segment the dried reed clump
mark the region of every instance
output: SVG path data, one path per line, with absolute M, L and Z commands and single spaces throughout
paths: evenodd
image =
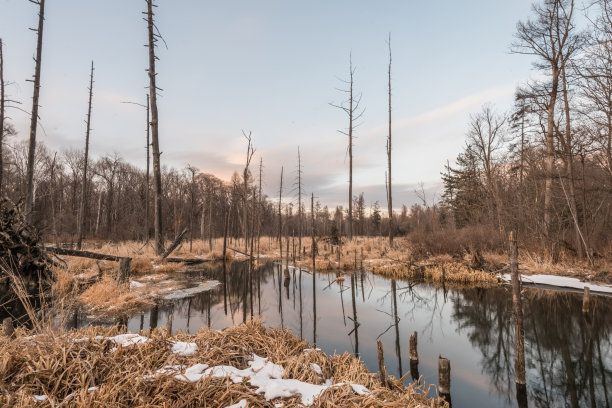
M 356 395 L 348 385 L 328 389 L 315 400 L 314 407 L 413 407 L 436 406 L 436 402 L 427 396 L 428 387 L 406 386 L 395 380 L 391 389 L 381 386 L 375 374 L 370 373 L 359 360 L 348 354 L 330 357 L 319 351 L 307 351 L 308 344 L 291 335 L 287 330 L 264 328 L 260 321 L 218 331 L 205 329 L 195 336 L 181 335 L 169 337 L 166 330 L 154 330 L 150 342 L 115 349 L 115 343 L 97 336 L 116 335 L 116 329 L 91 328 L 65 333 L 46 332 L 35 337 L 20 337 L 0 343 L 0 405 L 15 407 L 34 405 L 34 395 L 47 397 L 35 406 L 110 407 L 184 407 L 205 406 L 226 407 L 246 398 L 250 407 L 273 407 L 282 400 L 285 406 L 299 406 L 300 398 L 296 397 L 266 401 L 263 395 L 255 393 L 255 389 L 244 382 L 235 384 L 228 380 L 205 377 L 194 383 L 183 382 L 170 375 L 158 374 L 158 370 L 168 366 L 181 365 L 188 367 L 198 363 L 211 365 L 231 365 L 238 368 L 246 368 L 251 354 L 254 353 L 284 367 L 285 377 L 320 384 L 323 378 L 310 368 L 313 363 L 321 366 L 324 378 L 333 378 L 334 383 L 354 383 L 366 386 L 371 391 L 371 395 Z M 195 341 L 199 349 L 194 355 L 186 356 L 170 353 L 170 340 Z
M 51 268 L 53 280 L 52 287 L 52 292 L 54 296 L 64 296 L 70 294 L 79 287 L 78 286 L 74 275 L 65 269 L 57 267 Z
M 94 284 L 77 297 L 82 302 L 88 306 L 94 311 L 106 313 L 115 313 L 119 311 L 127 311 L 154 304 L 154 302 L 149 297 L 137 290 L 130 291 L 127 284 L 121 284 L 111 277 L 105 275 L 102 279 Z

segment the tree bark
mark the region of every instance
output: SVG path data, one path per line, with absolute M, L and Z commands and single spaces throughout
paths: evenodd
M 30 134 L 28 152 L 27 170 L 26 179 L 26 200 L 25 205 L 27 221 L 31 223 L 32 221 L 34 182 L 34 169 L 35 161 L 36 139 L 38 115 L 39 103 L 42 48 L 43 36 L 44 16 L 45 0 L 40 0 L 34 3 L 39 5 L 39 16 L 38 27 L 35 31 L 37 32 L 37 45 L 35 70 L 34 79 L 33 102 L 31 114 Z
M 87 181 L 88 159 L 89 143 L 91 124 L 92 97 L 93 95 L 93 82 L 94 64 L 92 60 L 91 66 L 88 109 L 86 134 L 85 141 L 84 159 L 81 198 L 77 238 L 77 249 L 80 250 L 82 246 L 86 213 L 87 191 Z

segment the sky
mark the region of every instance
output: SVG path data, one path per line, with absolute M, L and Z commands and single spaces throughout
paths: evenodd
M 531 0 L 437 0 L 318 0 L 314 1 L 260 0 L 159 0 L 156 12 L 157 25 L 167 45 L 158 48 L 158 86 L 163 89 L 158 100 L 162 164 L 181 169 L 191 165 L 226 180 L 244 167 L 247 146 L 241 131 L 252 131 L 256 164 L 263 158 L 265 192 L 273 197 L 278 194 L 280 170 L 284 166 L 286 197 L 297 194 L 291 191 L 297 172 L 297 150 L 301 151 L 304 191 L 327 205 L 348 204 L 348 176 L 347 137 L 337 131 L 348 127 L 347 115 L 329 104 L 341 102 L 345 96 L 337 90 L 349 73 L 349 54 L 355 67 L 355 90 L 361 93 L 364 115 L 355 131 L 353 195 L 364 192 L 367 205 L 377 201 L 386 208 L 385 181 L 388 110 L 387 84 L 388 52 L 386 41 L 391 34 L 392 54 L 393 207 L 420 202 L 415 192 L 422 184 L 429 205 L 441 196 L 440 172 L 448 160 L 451 164 L 464 145 L 469 116 L 489 102 L 501 113 L 511 107 L 515 87 L 533 75 L 530 57 L 509 53 L 517 22 L 530 16 Z M 148 64 L 146 22 L 142 20 L 145 0 L 47 0 L 42 65 L 39 139 L 53 151 L 84 148 L 90 64 L 93 59 L 95 70 L 90 154 L 93 158 L 115 153 L 134 165 L 145 168 L 145 109 L 122 101 L 145 103 L 148 81 L 145 69 Z M 0 0 L 0 35 L 5 45 L 5 79 L 13 83 L 6 91 L 26 109 L 31 109 L 32 82 L 36 36 L 29 28 L 37 25 L 37 7 L 26 0 Z M 17 110 L 8 112 L 21 138 L 28 137 L 29 115 Z

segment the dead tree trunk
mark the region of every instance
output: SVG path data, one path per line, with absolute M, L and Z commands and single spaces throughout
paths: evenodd
M 314 194 L 312 194 L 311 199 L 311 243 L 312 265 L 312 275 L 313 279 L 312 283 L 313 291 L 313 343 L 316 347 L 316 323 L 317 319 L 316 308 L 316 258 L 317 248 L 315 238 L 315 228 L 314 205 Z
M 392 194 L 392 141 L 392 106 L 391 102 L 392 98 L 391 87 L 391 66 L 392 62 L 391 43 L 391 38 L 389 33 L 388 47 L 389 51 L 388 78 L 388 136 L 386 149 L 388 164 L 387 176 L 388 176 L 387 184 L 389 227 L 389 244 L 392 249 L 393 246 L 394 231 L 393 228 L 393 217 Z
M 377 342 L 377 352 L 379 371 L 379 375 L 380 381 L 383 386 L 388 386 L 389 384 L 387 378 L 386 368 L 384 362 L 384 352 L 382 343 L 379 339 Z
M 261 226 L 262 222 L 261 217 L 263 207 L 262 190 L 262 178 L 263 160 L 260 156 L 259 177 L 259 189 L 258 204 L 257 219 L 258 223 L 257 232 L 258 236 L 257 237 L 257 258 L 259 261 L 260 248 L 261 230 Z
M 228 206 L 228 208 L 225 216 L 224 229 L 223 245 L 222 254 L 224 264 L 227 258 L 226 256 L 227 244 L 227 240 L 229 224 L 230 213 L 232 208 Z
M 363 113 L 359 107 L 361 99 L 361 95 L 355 97 L 354 90 L 354 76 L 355 70 L 352 64 L 352 55 L 349 56 L 349 81 L 344 81 L 348 87 L 348 89 L 341 89 L 341 91 L 349 95 L 347 99 L 339 105 L 331 104 L 333 106 L 340 109 L 346 113 L 349 119 L 349 125 L 346 131 L 339 131 L 348 137 L 349 173 L 349 199 L 348 220 L 349 224 L 348 229 L 349 240 L 352 240 L 353 234 L 353 217 L 352 206 L 353 198 L 352 194 L 353 176 L 353 133 L 354 129 L 357 125 L 357 122 Z
M 89 142 L 91 126 L 91 112 L 92 108 L 93 82 L 94 64 L 92 60 L 91 66 L 88 107 L 84 155 L 83 174 L 81 196 L 77 237 L 77 249 L 81 250 L 86 215 L 87 189 L 88 152 L 89 148 Z
M 525 377 L 524 335 L 523 318 L 521 300 L 521 286 L 519 278 L 518 257 L 518 247 L 514 231 L 511 231 L 509 236 L 510 246 L 509 252 L 512 287 L 513 306 L 515 322 L 515 365 L 516 383 L 522 385 L 526 384 Z
M 279 204 L 278 208 L 279 220 L 278 240 L 280 251 L 280 255 L 281 265 L 282 263 L 282 195 L 283 173 L 283 167 L 281 167 L 280 187 L 279 190 Z
M 208 226 L 208 235 L 209 247 L 209 251 L 212 252 L 213 248 L 212 237 L 213 233 L 212 226 L 213 228 L 212 214 L 213 202 L 214 190 L 211 182 L 211 188 L 210 186 L 208 205 L 209 203 Z M 204 219 L 204 209 L 202 209 L 203 212 L 202 216 Z
M 245 167 L 243 171 L 243 224 L 244 232 L 245 252 L 248 252 L 248 241 L 249 233 L 248 222 L 247 217 L 249 204 L 248 203 L 248 188 L 249 168 L 250 162 L 255 151 L 252 145 L 251 131 L 248 135 L 242 130 L 243 135 L 248 142 L 247 147 L 247 151 L 246 158 Z
M 303 221 L 302 200 L 302 186 L 301 177 L 302 173 L 301 162 L 301 156 L 299 146 L 298 147 L 298 259 L 302 260 L 301 259 L 302 243 L 302 225 Z
M 25 206 L 27 221 L 31 223 L 32 219 L 33 204 L 34 176 L 35 153 L 36 147 L 36 138 L 39 103 L 41 65 L 44 17 L 44 12 L 45 0 L 29 0 L 33 3 L 39 5 L 39 14 L 38 29 L 31 29 L 37 33 L 37 47 L 35 65 L 33 100 L 31 115 L 30 134 L 28 152 L 27 170 L 26 179 L 26 197 Z
M 3 175 L 3 146 L 4 126 L 5 116 L 5 85 L 3 68 L 4 64 L 3 55 L 3 43 L 1 38 L 0 41 L 0 197 L 2 197 Z
M 145 235 L 146 243 L 148 243 L 150 238 L 150 227 L 149 223 L 150 219 L 150 156 L 150 99 L 149 94 L 147 94 L 146 103 L 147 126 L 146 131 L 146 179 L 145 202 Z
M 155 63 L 156 59 L 155 53 L 155 49 L 159 36 L 154 33 L 153 8 L 153 0 L 147 0 L 148 43 L 149 57 L 149 65 L 148 74 L 150 82 L 149 88 L 150 92 L 151 128 L 153 155 L 153 165 L 155 192 L 155 218 L 154 222 L 155 230 L 155 250 L 157 255 L 161 255 L 164 250 L 162 219 L 162 187 L 160 158 L 159 141 L 159 126 L 157 103 L 157 93 Z
M 189 230 L 188 228 L 185 228 L 175 239 L 174 241 L 162 255 L 162 259 L 164 259 L 168 257 L 181 243 L 184 239 L 186 235 Z

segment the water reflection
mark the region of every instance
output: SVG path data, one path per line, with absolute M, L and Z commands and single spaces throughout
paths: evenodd
M 380 338 L 386 350 L 396 350 L 385 356 L 388 373 L 398 378 L 405 374 L 405 382 L 418 381 L 420 375 L 435 385 L 438 377 L 438 358 L 440 354 L 450 359 L 452 367 L 452 398 L 454 406 L 523 406 L 527 401 L 517 400 L 514 370 L 514 330 L 510 288 L 470 289 L 441 288 L 426 284 L 390 280 L 359 271 L 346 276 L 345 281 L 337 281 L 332 274 L 313 274 L 306 270 L 270 265 L 250 272 L 244 263 L 234 263 L 226 268 L 220 266 L 204 274 L 225 283 L 216 289 L 168 304 L 160 304 L 127 320 L 127 327 L 131 332 L 156 327 L 172 315 L 172 329 L 194 333 L 204 326 L 218 329 L 241 323 L 251 316 L 262 319 L 266 325 L 286 328 L 329 353 L 346 351 L 357 354 L 372 371 L 377 371 L 376 340 Z M 526 393 L 529 405 L 537 407 L 578 406 L 609 407 L 612 384 L 612 298 L 593 296 L 589 315 L 581 313 L 581 294 L 525 289 L 523 295 L 526 373 Z M 409 339 L 416 331 L 419 339 L 418 360 L 410 359 Z M 410 360 L 410 373 L 406 373 L 402 363 Z M 81 317 L 76 326 L 88 323 Z

